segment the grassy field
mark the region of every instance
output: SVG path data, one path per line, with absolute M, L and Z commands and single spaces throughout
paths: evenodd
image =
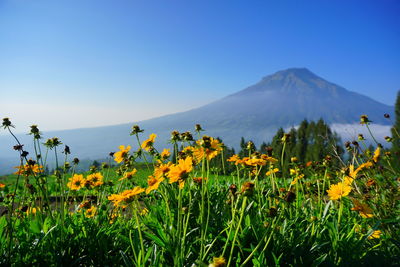
M 137 143 L 127 147 L 122 146 L 103 165 L 83 173 L 76 173 L 77 160 L 68 158 L 67 148 L 62 152 L 65 159 L 52 174 L 45 174 L 41 156 L 31 159 L 24 157 L 23 148 L 15 147 L 21 153 L 21 165 L 15 174 L 0 178 L 0 195 L 3 212 L 0 221 L 0 265 L 64 266 L 69 265 L 96 266 L 328 266 L 397 266 L 400 262 L 400 178 L 398 157 L 378 146 L 372 151 L 347 148 L 349 156 L 346 161 L 340 160 L 338 166 L 330 154 L 318 162 L 306 162 L 293 157 L 288 164 L 284 162 L 286 138 L 281 140 L 283 149 L 280 155 L 250 148 L 245 156 L 219 157 L 224 151 L 224 146 L 216 139 L 206 136 L 198 129 L 198 138 L 194 141 L 191 135 L 174 132 L 170 135 L 175 151 L 158 151 L 153 147 L 157 137 L 153 133 L 144 141 L 139 140 L 144 136 L 139 127 L 133 127 L 132 134 L 137 137 Z M 61 143 L 57 138 L 46 140 L 45 146 L 52 153 L 60 153 Z M 33 132 L 35 145 L 41 146 L 38 136 Z M 227 173 L 228 165 L 234 170 Z

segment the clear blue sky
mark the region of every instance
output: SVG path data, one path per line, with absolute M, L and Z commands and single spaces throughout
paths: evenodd
M 366 1 L 329 1 L 325 0 L 309 1 L 171 1 L 37 0 L 0 0 L 0 117 L 11 117 L 18 131 L 26 131 L 28 125 L 36 123 L 44 130 L 86 127 L 130 122 L 193 108 L 233 93 L 259 81 L 261 77 L 289 67 L 306 67 L 323 78 L 392 106 L 400 86 L 400 1 L 392 0 Z

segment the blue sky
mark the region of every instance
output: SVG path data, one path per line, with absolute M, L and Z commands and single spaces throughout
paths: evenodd
M 90 0 L 54 1 L 0 0 L 0 116 L 12 118 L 18 132 L 27 131 L 27 125 L 38 124 L 40 129 L 47 130 L 87 127 L 131 122 L 194 108 L 233 93 L 259 81 L 264 76 L 289 67 L 306 67 L 323 78 L 387 104 L 393 105 L 400 82 L 400 2 L 395 0 L 367 1 L 200 1 L 118 1 Z

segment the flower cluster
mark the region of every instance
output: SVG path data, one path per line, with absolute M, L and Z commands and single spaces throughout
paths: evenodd
M 68 187 L 72 190 L 77 191 L 83 188 L 91 189 L 92 188 L 96 188 L 102 185 L 103 185 L 103 176 L 101 173 L 97 172 L 98 173 L 89 174 L 86 178 L 81 174 L 75 174 L 70 178 L 68 183 L 67 184 Z
M 28 162 L 24 165 L 23 165 L 15 167 L 15 168 L 19 169 L 14 173 L 18 175 L 29 176 L 34 176 L 38 174 L 43 172 L 43 166 L 36 164 L 36 162 L 32 160 L 28 160 Z
M 138 196 L 140 194 L 146 190 L 138 186 L 136 188 L 130 189 L 124 191 L 119 194 L 112 194 L 112 195 L 108 197 L 108 200 L 112 201 L 115 207 L 122 207 L 122 208 L 126 207 L 135 200 Z

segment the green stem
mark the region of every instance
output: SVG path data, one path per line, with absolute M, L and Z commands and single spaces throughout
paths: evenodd
M 379 144 L 372 133 L 369 127 L 368 123 L 367 122 L 366 126 L 371 136 L 376 144 L 379 145 Z
M 143 158 L 148 169 L 149 171 L 150 169 L 150 168 L 148 164 L 147 158 L 145 154 L 143 154 Z M 134 134 L 136 135 L 136 138 L 138 143 L 139 149 L 141 149 L 141 145 L 140 140 L 138 134 L 139 133 Z M 144 151 L 143 153 L 145 153 Z
M 231 266 L 230 264 L 232 259 L 233 251 L 234 251 L 235 245 L 239 230 L 241 226 L 242 220 L 243 220 L 245 207 L 246 207 L 247 197 L 245 196 L 243 200 L 242 206 L 241 208 L 239 221 L 236 229 L 235 232 L 234 238 L 232 242 L 232 246 L 230 252 L 229 258 L 227 266 Z
M 141 261 L 143 266 L 145 266 L 145 253 L 143 239 L 140 224 L 137 212 L 139 205 L 138 201 L 136 198 L 135 205 L 137 207 L 133 207 L 134 213 L 135 218 L 137 226 L 139 236 L 141 249 L 141 254 L 142 258 Z

